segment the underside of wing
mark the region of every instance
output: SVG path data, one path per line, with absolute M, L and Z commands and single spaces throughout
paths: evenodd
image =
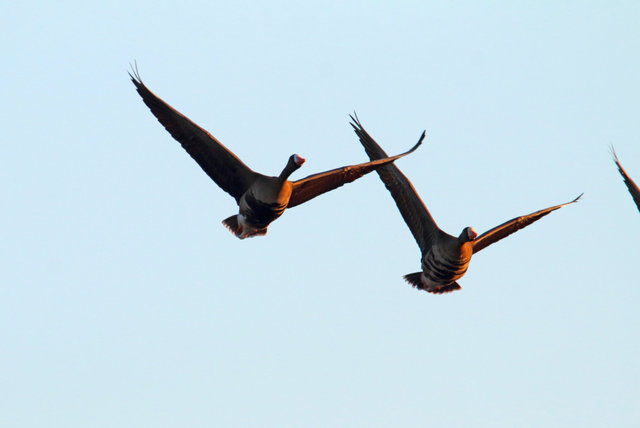
M 143 84 L 136 70 L 130 76 L 144 102 L 158 120 L 165 128 L 182 146 L 201 167 L 214 182 L 238 201 L 242 195 L 255 179 L 256 174 L 216 139 L 208 133 L 154 94 Z
M 424 204 L 408 179 L 394 164 L 388 164 L 377 169 L 377 173 L 394 200 L 404 220 L 422 251 L 423 252 L 430 248 L 439 232 L 438 227 Z M 380 159 L 387 157 L 386 153 L 366 131 L 361 124 L 356 116 L 350 116 L 354 130 L 365 150 L 371 160 Z M 423 131 L 420 141 L 424 138 L 425 134 Z
M 292 182 L 293 187 L 291 196 L 288 207 L 294 207 L 322 194 L 335 189 L 345 184 L 352 182 L 379 167 L 389 164 L 394 161 L 415 151 L 422 144 L 422 137 L 409 151 L 392 157 L 386 157 L 368 162 L 355 165 L 347 166 L 312 175 L 296 181 Z
M 637 185 L 628 175 L 620 163 L 615 152 L 612 147 L 612 153 L 619 172 L 622 175 L 624 182 L 628 189 L 639 211 L 640 211 L 640 190 Z
M 481 235 L 473 241 L 473 252 L 474 254 L 494 243 L 533 223 L 552 212 L 562 207 L 576 202 L 581 198 L 582 194 L 572 201 L 544 209 L 527 215 L 514 218 L 488 231 Z

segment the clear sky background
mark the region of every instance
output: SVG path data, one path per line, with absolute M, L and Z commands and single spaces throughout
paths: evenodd
M 640 5 L 637 1 L 567 2 L 355 2 L 244 1 L 4 2 L 0 8 L 2 44 L 0 180 L 0 427 L 470 427 L 637 427 L 640 421 L 640 277 L 638 273 L 640 216 L 612 162 L 608 146 L 613 144 L 629 174 L 640 182 Z M 474 226 L 480 233 L 508 219 L 585 195 L 579 203 L 562 209 L 475 256 L 458 292 L 438 297 L 410 288 L 401 276 L 420 269 L 420 251 L 376 173 L 288 211 L 270 227 L 267 237 L 238 241 L 220 223 L 238 210 L 233 199 L 216 186 L 158 123 L 136 93 L 126 72 L 134 59 L 148 88 L 217 137 L 255 171 L 277 175 L 293 152 L 308 158 L 291 179 L 368 159 L 347 122 L 354 109 L 367 130 L 390 154 L 406 151 L 426 128 L 427 140 L 417 152 L 398 161 L 442 229 L 457 236 L 465 226 Z

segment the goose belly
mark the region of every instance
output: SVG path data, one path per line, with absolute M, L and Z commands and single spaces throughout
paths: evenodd
M 287 206 L 277 202 L 270 203 L 258 199 L 251 193 L 247 192 L 241 199 L 239 205 L 239 211 L 243 224 L 254 229 L 262 229 L 266 227 L 283 213 Z
M 470 260 L 470 258 L 456 257 L 443 253 L 439 247 L 435 246 L 423 257 L 422 264 L 422 271 L 421 280 L 429 290 L 436 289 L 451 284 L 461 278 L 467 271 Z

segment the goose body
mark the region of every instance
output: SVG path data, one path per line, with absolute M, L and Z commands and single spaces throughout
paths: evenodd
M 280 176 L 276 177 L 258 176 L 249 188 L 243 193 L 238 202 L 239 213 L 223 220 L 223 224 L 233 233 L 241 239 L 248 237 L 265 235 L 269 224 L 283 214 L 290 200 L 293 186 L 291 182 L 285 178 L 303 163 L 304 159 L 296 155 L 292 155 L 287 165 Z
M 391 164 L 378 168 L 377 173 L 394 200 L 403 218 L 413 235 L 421 250 L 421 263 L 422 271 L 404 275 L 405 280 L 415 287 L 436 294 L 450 292 L 462 288 L 457 282 L 466 272 L 473 255 L 492 244 L 533 223 L 551 212 L 571 203 L 577 202 L 581 195 L 569 202 L 551 207 L 512 219 L 490 230 L 479 236 L 472 227 L 466 227 L 458 237 L 450 235 L 439 228 L 410 182 L 395 165 Z M 370 159 L 378 159 L 386 157 L 385 152 L 363 128 L 357 117 L 352 116 L 352 126 Z
M 425 253 L 422 258 L 422 272 L 419 272 L 419 281 L 413 278 L 416 287 L 432 292 L 444 292 L 453 290 L 459 288 L 456 281 L 462 277 L 467 271 L 473 252 L 471 241 L 466 238 L 467 228 L 459 238 L 454 237 L 443 233 L 431 246 Z
M 145 86 L 136 70 L 130 75 L 131 79 L 143 101 L 162 125 L 182 146 L 218 186 L 235 198 L 238 205 L 238 213 L 223 220 L 223 224 L 235 235 L 241 239 L 248 237 L 266 235 L 269 224 L 282 215 L 285 209 L 299 205 L 315 197 L 353 181 L 376 169 L 412 152 L 420 146 L 422 139 L 407 152 L 391 157 L 386 157 L 368 162 L 338 168 L 309 176 L 300 180 L 288 181 L 289 176 L 304 163 L 305 159 L 296 154 L 290 156 L 285 167 L 278 176 L 267 176 L 253 171 L 215 138 L 154 94 Z

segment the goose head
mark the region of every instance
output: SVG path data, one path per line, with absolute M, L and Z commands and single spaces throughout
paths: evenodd
M 302 166 L 306 159 L 297 154 L 294 154 L 289 157 L 287 164 L 283 170 L 279 177 L 286 180 L 291 174 Z
M 472 227 L 465 227 L 462 232 L 458 238 L 459 242 L 462 243 L 473 241 L 478 235 L 474 228 Z

